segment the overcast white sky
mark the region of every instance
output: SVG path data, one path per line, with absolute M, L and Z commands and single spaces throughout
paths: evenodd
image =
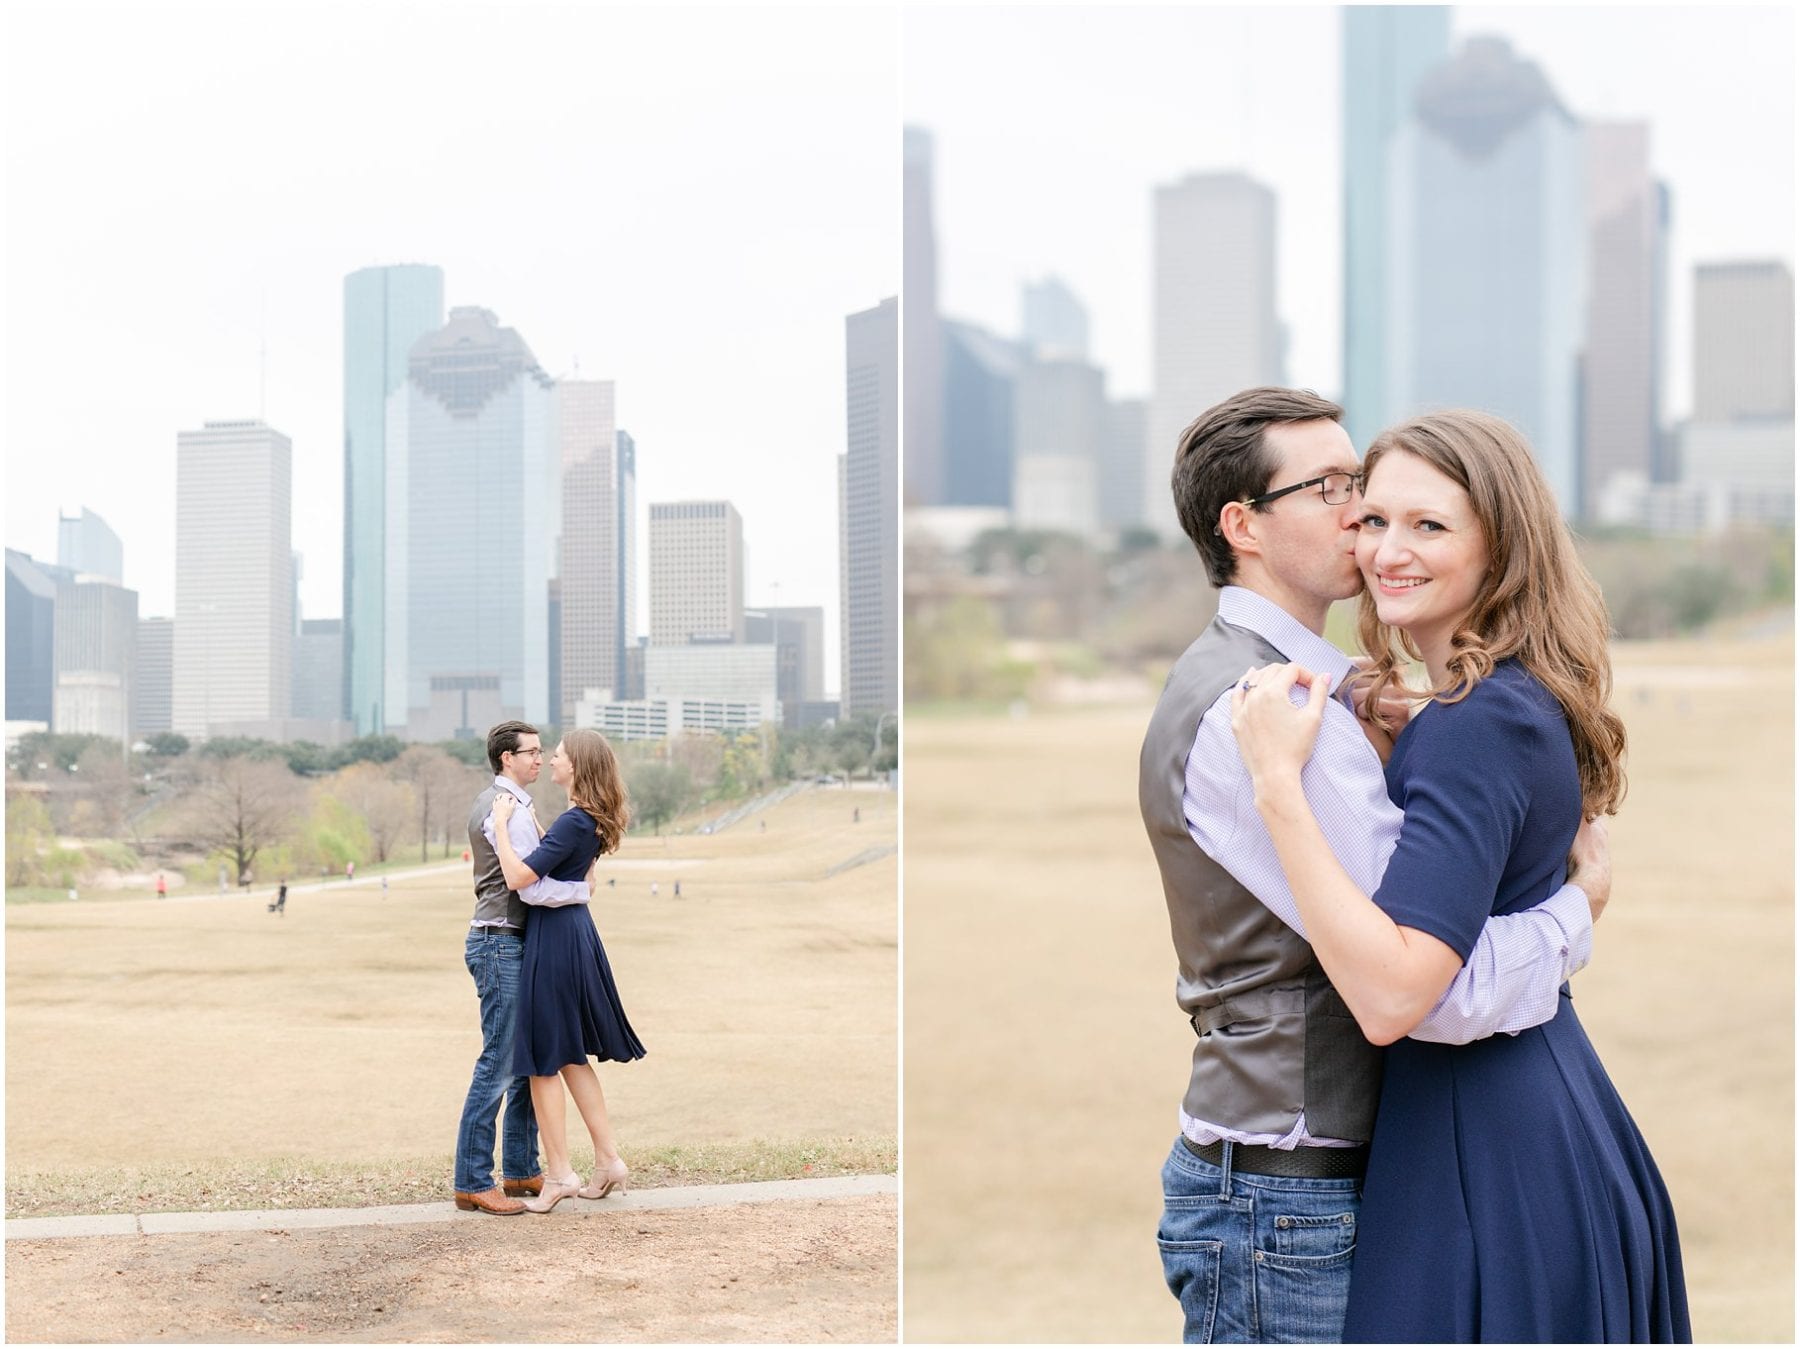
M 447 305 L 482 304 L 522 335 L 548 373 L 616 380 L 619 423 L 639 444 L 639 501 L 728 497 L 744 516 L 751 603 L 822 604 L 828 611 L 827 683 L 837 684 L 837 455 L 845 449 L 843 318 L 899 291 L 897 18 L 893 9 L 611 9 L 525 5 L 97 7 L 5 6 L 5 543 L 54 561 L 57 509 L 93 508 L 124 537 L 126 577 L 146 615 L 173 612 L 176 432 L 213 420 L 263 415 L 294 441 L 294 543 L 304 555 L 303 611 L 314 618 L 341 614 L 342 480 L 342 276 L 360 266 L 412 260 L 443 267 Z
M 1018 331 L 1021 281 L 1059 273 L 1089 308 L 1091 350 L 1115 395 L 1145 394 L 1150 380 L 1151 190 L 1195 171 L 1240 168 L 1278 193 L 1279 311 L 1290 327 L 1289 380 L 1327 393 L 1341 390 L 1340 11 L 1334 8 L 1267 5 L 1257 8 L 913 8 L 905 12 L 903 92 L 906 120 L 935 133 L 940 308 L 1011 336 Z M 1758 8 L 1484 6 L 1452 9 L 1452 46 L 1470 34 L 1497 33 L 1539 65 L 1575 116 L 1650 120 L 1652 167 L 1672 188 L 1671 318 L 1666 412 L 1681 415 L 1691 403 L 1690 315 L 1693 262 L 1734 257 L 1793 257 L 1794 17 L 1786 6 Z

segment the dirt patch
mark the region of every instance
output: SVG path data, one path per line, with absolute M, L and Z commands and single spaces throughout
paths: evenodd
M 306 1341 L 893 1342 L 897 1335 L 897 1203 L 893 1195 L 682 1210 L 483 1217 L 420 1226 L 13 1241 L 6 1243 L 7 1341 Z

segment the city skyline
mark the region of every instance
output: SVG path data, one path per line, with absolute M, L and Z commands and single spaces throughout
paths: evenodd
M 147 616 L 174 613 L 174 438 L 180 429 L 259 416 L 292 439 L 295 543 L 304 560 L 300 597 L 305 618 L 342 617 L 344 498 L 343 279 L 362 268 L 413 262 L 443 269 L 445 307 L 489 307 L 526 337 L 550 374 L 614 382 L 618 423 L 637 443 L 637 502 L 729 496 L 745 513 L 749 598 L 760 604 L 823 604 L 837 633 L 835 458 L 845 449 L 841 317 L 898 290 L 898 182 L 867 146 L 888 143 L 893 123 L 891 19 L 859 12 L 720 13 L 707 20 L 713 42 L 696 51 L 681 16 L 647 11 L 447 11 L 422 28 L 407 10 L 379 6 L 357 13 L 352 43 L 346 13 L 220 12 L 178 45 L 153 14 L 118 14 L 98 35 L 54 11 L 13 20 L 14 51 L 82 46 L 83 65 L 53 72 L 14 60 L 5 100 L 17 131 L 9 138 L 8 343 L 14 363 L 7 407 L 7 545 L 40 558 L 54 557 L 58 514 L 93 509 L 123 538 L 125 578 Z M 412 126 L 424 107 L 446 125 L 441 136 L 369 136 L 369 125 Z M 482 57 L 479 116 L 466 115 L 459 80 L 475 51 Z M 342 75 L 342 105 L 313 98 L 309 73 L 329 64 Z M 106 396 L 94 397 L 92 364 L 105 351 Z M 120 197 L 132 202 L 133 230 L 115 229 Z
M 1019 284 L 1047 273 L 1061 278 L 1090 312 L 1090 359 L 1105 369 L 1115 398 L 1152 392 L 1152 192 L 1193 173 L 1240 171 L 1268 185 L 1278 198 L 1278 316 L 1288 330 L 1287 379 L 1331 394 L 1342 392 L 1343 252 L 1340 9 L 1123 9 L 1096 25 L 1088 8 L 935 8 L 907 11 L 903 55 L 905 120 L 933 138 L 939 310 L 946 317 L 1017 336 Z M 1537 64 L 1578 119 L 1649 122 L 1651 173 L 1671 188 L 1670 311 L 1663 373 L 1665 415 L 1678 420 L 1690 407 L 1692 381 L 1685 357 L 1696 262 L 1792 257 L 1793 205 L 1790 173 L 1747 175 L 1718 146 L 1748 142 L 1771 165 L 1792 164 L 1792 15 L 1784 10 L 1487 8 L 1451 8 L 1451 50 L 1480 34 L 1504 36 L 1520 56 Z M 993 105 L 990 72 L 1000 64 L 1014 73 L 1003 105 Z

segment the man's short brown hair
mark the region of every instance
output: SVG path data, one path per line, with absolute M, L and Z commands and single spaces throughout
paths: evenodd
M 1241 391 L 1203 412 L 1182 433 L 1170 482 L 1180 523 L 1203 559 L 1212 585 L 1222 587 L 1233 582 L 1238 559 L 1218 528 L 1220 515 L 1227 502 L 1245 500 L 1264 492 L 1275 467 L 1264 443 L 1264 430 L 1270 425 L 1342 418 L 1342 407 L 1308 390 L 1263 386 Z
M 526 734 L 539 735 L 537 727 L 523 721 L 509 720 L 498 724 L 491 728 L 487 736 L 486 751 L 491 768 L 496 775 L 502 773 L 502 755 L 509 752 L 517 752 L 521 737 Z

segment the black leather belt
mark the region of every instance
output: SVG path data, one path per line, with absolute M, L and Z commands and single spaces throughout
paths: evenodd
M 522 937 L 522 930 L 514 928 L 483 925 L 471 929 L 474 933 L 482 935 L 496 935 L 514 937 Z
M 1330 1179 L 1361 1178 L 1365 1173 L 1368 1154 L 1367 1144 L 1352 1148 L 1306 1147 L 1284 1150 L 1254 1144 L 1234 1143 L 1232 1147 L 1232 1169 L 1236 1171 L 1269 1176 Z M 1182 1141 L 1192 1155 L 1215 1166 L 1224 1166 L 1224 1142 L 1199 1144 L 1183 1136 Z

